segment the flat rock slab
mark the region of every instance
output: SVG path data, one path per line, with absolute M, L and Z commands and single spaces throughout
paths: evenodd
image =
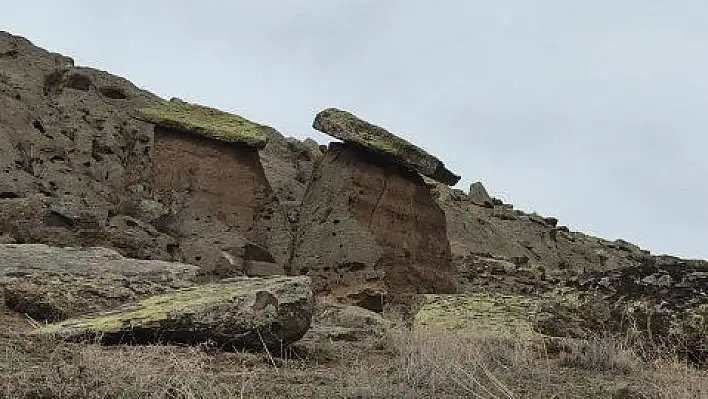
M 329 108 L 318 113 L 313 123 L 314 128 L 324 133 L 347 142 L 355 144 L 382 155 L 393 162 L 414 170 L 437 181 L 454 186 L 461 178 L 448 170 L 440 160 L 422 149 L 391 133 L 385 129 L 367 122 L 348 112 L 333 108 Z
M 0 244 L 0 297 L 8 308 L 27 315 L 39 321 L 57 321 L 81 314 L 111 309 L 123 303 L 193 285 L 196 281 L 199 267 L 191 265 L 160 261 L 125 258 L 114 250 L 103 248 L 59 248 L 38 244 Z
M 160 101 L 148 107 L 140 109 L 134 116 L 140 120 L 161 126 L 199 135 L 224 142 L 237 143 L 262 149 L 267 143 L 266 131 L 271 128 L 250 121 L 242 117 L 209 107 L 184 102 L 177 100 Z
M 171 343 L 196 344 L 208 342 L 216 344 L 225 349 L 249 349 L 278 348 L 292 344 L 301 338 L 310 327 L 314 304 L 314 298 L 308 277 L 296 277 L 252 278 L 227 279 L 216 283 L 191 287 L 171 293 L 156 296 L 97 315 L 51 324 L 34 331 L 35 335 L 51 335 L 70 340 L 83 339 L 97 339 L 106 344 L 132 343 L 139 344 Z

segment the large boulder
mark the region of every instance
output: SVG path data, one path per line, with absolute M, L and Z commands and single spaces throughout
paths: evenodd
M 318 113 L 313 124 L 314 128 L 324 133 L 349 143 L 357 145 L 380 154 L 401 165 L 416 171 L 433 179 L 449 185 L 455 185 L 461 178 L 448 170 L 442 162 L 422 149 L 391 133 L 385 129 L 365 121 L 346 111 L 333 108 L 329 108 Z
M 223 280 L 215 283 L 187 288 L 174 292 L 156 296 L 97 315 L 73 319 L 39 328 L 33 334 L 57 336 L 64 339 L 96 338 L 107 344 L 122 343 L 148 344 L 155 343 L 182 343 L 186 344 L 213 343 L 225 349 L 278 349 L 296 342 L 306 333 L 310 325 L 314 303 L 314 298 L 308 279 L 304 277 L 272 277 L 263 279 L 257 278 L 239 278 Z
M 10 309 L 27 315 L 38 321 L 57 321 L 82 314 L 110 309 L 126 302 L 194 285 L 199 270 L 196 266 L 169 262 L 140 260 L 125 258 L 115 251 L 104 248 L 57 248 L 39 244 L 0 244 L 0 293 L 5 305 Z
M 445 216 L 430 194 L 429 189 L 418 174 L 374 153 L 347 143 L 332 143 L 315 170 L 301 207 L 291 266 L 293 274 L 311 275 L 316 292 L 373 310 L 381 311 L 386 303 L 416 293 L 455 292 L 449 244 L 447 239 Z

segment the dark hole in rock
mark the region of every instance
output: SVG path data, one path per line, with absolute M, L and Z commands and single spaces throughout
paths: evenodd
M 195 261 L 196 261 L 198 262 L 202 260 L 202 257 L 200 256 L 195 256 Z
M 0 53 L 0 57 L 17 58 L 19 54 L 19 51 L 16 49 L 11 49 L 13 50 L 9 50 L 2 53 Z
M 69 77 L 66 86 L 75 89 L 83 91 L 87 91 L 91 88 L 92 83 L 91 79 L 87 76 L 82 74 L 74 74 Z
M 72 227 L 75 225 L 75 221 L 71 218 L 53 211 L 45 216 L 43 220 L 44 224 L 51 227 Z
M 19 196 L 17 193 L 11 192 L 0 192 L 0 199 L 12 199 L 19 198 Z
M 46 133 L 46 132 L 41 122 L 37 120 L 35 120 L 32 124 L 35 129 L 36 129 L 43 134 Z
M 363 293 L 351 296 L 354 301 L 354 305 L 373 311 L 378 313 L 382 313 L 385 303 L 383 295 L 379 294 L 372 293 L 366 292 L 361 292 Z
M 244 260 L 249 261 L 257 261 L 275 263 L 275 260 L 271 254 L 265 249 L 259 246 L 250 243 L 245 245 L 244 252 Z
M 43 322 L 55 322 L 66 318 L 65 314 L 50 304 L 45 303 L 41 298 L 35 296 L 34 298 L 27 298 L 26 293 L 5 292 L 5 303 L 8 308 L 13 310 L 16 312 L 24 314 L 36 320 Z
M 88 167 L 92 166 L 91 165 L 91 162 L 89 161 L 85 161 L 84 163 L 83 161 L 83 166 Z
M 103 95 L 111 99 L 121 99 L 119 100 L 127 99 L 127 95 L 126 94 L 122 89 L 115 87 L 100 87 L 99 92 Z
M 340 220 L 336 219 L 331 223 L 335 224 L 339 224 L 340 222 Z
M 128 227 L 137 227 L 138 225 L 139 224 L 132 220 L 126 220 L 126 222 L 125 222 Z
M 300 275 L 307 275 L 309 273 L 309 269 L 305 268 L 304 268 L 300 270 Z
M 59 155 L 55 155 L 50 158 L 50 162 L 60 162 L 65 160 L 64 157 L 63 157 Z

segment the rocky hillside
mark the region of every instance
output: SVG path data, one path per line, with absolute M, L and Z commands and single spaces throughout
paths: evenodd
M 207 107 L 160 98 L 106 72 L 74 65 L 73 59 L 38 48 L 23 38 L 0 32 L 0 243 L 35 243 L 56 246 L 107 247 L 129 258 L 172 261 L 199 266 L 197 280 L 206 281 L 235 276 L 310 275 L 318 293 L 380 311 L 388 298 L 417 293 L 490 292 L 524 294 L 544 292 L 562 285 L 581 286 L 584 278 L 613 270 L 631 270 L 666 263 L 624 240 L 609 241 L 570 231 L 554 218 L 525 213 L 488 195 L 481 182 L 473 184 L 468 193 L 448 187 L 460 179 L 435 157 L 382 128 L 333 108 L 317 115 L 313 127 L 342 141 L 322 146 L 312 140 L 289 139 L 267 126 Z M 697 269 L 705 268 L 705 262 L 695 262 Z

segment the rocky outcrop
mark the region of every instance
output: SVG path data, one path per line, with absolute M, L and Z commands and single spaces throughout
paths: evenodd
M 408 142 L 380 127 L 365 121 L 346 111 L 330 108 L 318 113 L 313 124 L 314 128 L 324 133 L 347 142 L 380 154 L 396 163 L 420 173 L 437 181 L 450 185 L 455 185 L 461 178 L 448 170 L 440 160 L 418 147 Z
M 7 308 L 27 315 L 40 322 L 61 320 L 82 314 L 110 309 L 123 303 L 193 285 L 199 272 L 197 266 L 159 261 L 149 261 L 124 258 L 117 252 L 103 248 L 57 248 L 39 244 L 0 244 L 0 293 Z
M 256 148 L 265 144 L 265 127 L 251 123 L 242 118 L 204 107 L 172 101 L 139 111 L 140 117 L 157 122 L 154 132 L 155 144 L 153 159 L 153 199 L 166 206 L 169 212 L 154 222 L 162 229 L 179 239 L 185 261 L 201 266 L 207 275 L 230 276 L 250 273 L 254 262 L 259 265 L 269 263 L 268 274 L 285 274 L 284 266 L 289 253 L 290 231 L 286 217 L 282 211 L 266 177 Z M 145 115 L 160 115 L 147 119 Z M 212 133 L 213 126 L 219 129 Z
M 123 79 L 98 70 L 76 67 L 70 58 L 42 50 L 25 39 L 2 32 L 0 36 L 0 146 L 0 233 L 4 242 L 41 243 L 57 246 L 101 246 L 113 248 L 128 257 L 195 263 L 200 266 L 206 278 L 244 274 L 282 274 L 289 255 L 290 227 L 261 166 L 257 150 L 265 145 L 273 130 L 235 115 L 178 101 L 164 101 Z
M 687 260 L 666 256 L 659 256 L 647 260 L 636 266 L 625 267 L 609 271 L 592 273 L 569 287 L 578 297 L 577 301 L 556 300 L 547 302 L 545 308 L 545 316 L 538 321 L 537 328 L 548 335 L 585 338 L 593 336 L 598 331 L 629 333 L 634 337 L 657 343 L 696 362 L 708 363 L 708 343 L 705 338 L 708 334 L 708 261 Z
M 309 328 L 313 311 L 314 299 L 307 277 L 273 277 L 264 279 L 252 278 L 228 279 L 215 283 L 187 288 L 174 292 L 148 298 L 98 315 L 68 320 L 40 328 L 33 334 L 57 336 L 64 339 L 83 339 L 89 337 L 97 339 L 106 344 L 125 343 L 147 344 L 152 343 L 184 343 L 188 344 L 207 343 L 215 344 L 224 349 L 261 349 L 265 348 L 279 349 L 299 340 Z
M 450 248 L 447 240 L 445 215 L 433 199 L 428 188 L 418 174 L 377 154 L 346 143 L 332 143 L 314 172 L 300 212 L 292 263 L 292 273 L 310 275 L 317 291 L 372 310 L 381 310 L 387 300 L 410 293 L 451 292 L 455 290 L 450 258 Z
M 557 219 L 523 212 L 492 198 L 492 204 L 479 204 L 477 200 L 461 191 L 430 182 L 436 201 L 444 211 L 447 222 L 447 234 L 450 241 L 459 290 L 463 292 L 495 291 L 501 293 L 538 293 L 568 282 L 572 282 L 588 273 L 605 271 L 638 265 L 652 256 L 648 252 L 622 240 L 610 241 L 570 231 L 567 227 L 557 225 Z

